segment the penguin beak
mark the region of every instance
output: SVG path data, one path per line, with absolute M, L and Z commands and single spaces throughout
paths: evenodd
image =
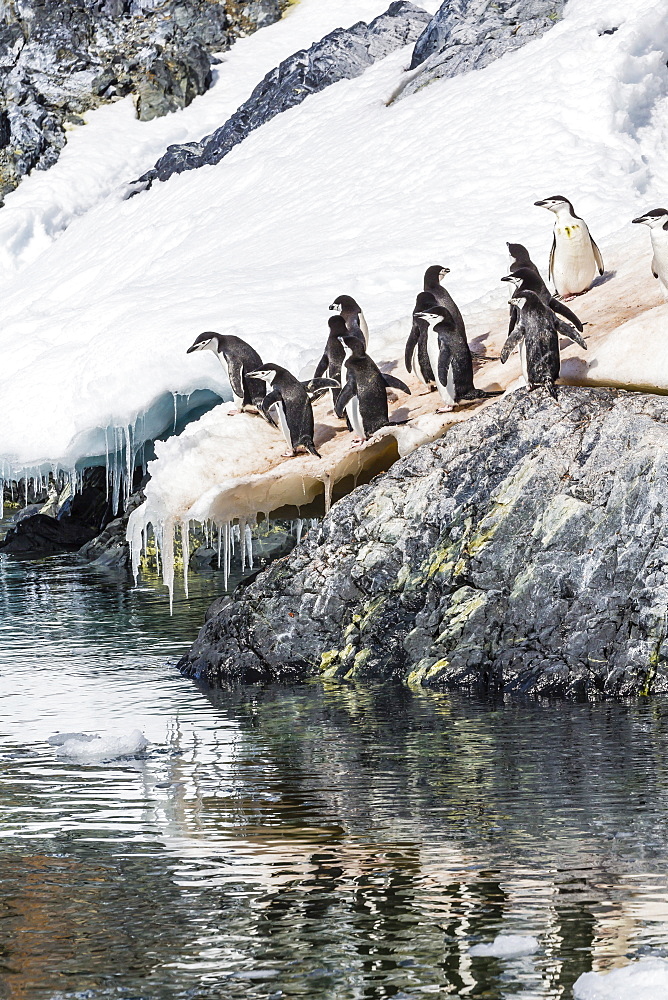
M 644 224 L 648 222 L 649 220 L 647 216 L 642 216 L 632 220 L 633 225 L 634 224 Z
M 534 205 L 538 207 L 548 207 L 549 203 L 549 200 L 545 199 L 547 200 L 542 200 L 534 202 Z
M 512 275 L 508 275 L 501 278 L 501 280 L 505 282 L 514 282 L 516 278 Z
M 204 342 L 196 342 L 187 349 L 186 353 L 192 353 L 196 351 L 200 351 L 204 349 L 211 341 L 206 341 Z

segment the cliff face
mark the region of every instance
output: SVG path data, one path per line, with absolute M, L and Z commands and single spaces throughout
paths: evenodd
M 135 93 L 139 118 L 147 120 L 188 105 L 196 95 L 204 92 L 211 82 L 211 52 L 227 49 L 237 36 L 278 19 L 290 0 L 258 0 L 244 4 L 229 0 L 141 0 L 5 0 L 0 3 L 0 198 L 15 187 L 34 166 L 45 170 L 55 162 L 66 140 L 66 125 L 79 123 L 81 113 L 109 100 Z
M 381 477 L 337 503 L 320 527 L 234 599 L 217 606 L 179 668 L 214 685 L 242 681 L 294 679 L 317 674 L 341 678 L 399 679 L 431 687 L 484 687 L 537 694 L 614 695 L 668 690 L 668 511 L 665 498 L 668 474 L 668 401 L 663 397 L 592 389 L 560 388 L 558 403 L 539 392 L 520 390 L 451 429 L 445 438 L 419 449 Z

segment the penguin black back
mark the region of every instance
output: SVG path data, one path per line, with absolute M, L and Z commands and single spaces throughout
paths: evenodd
M 353 297 L 346 295 L 339 295 L 329 307 L 330 310 L 338 312 L 343 318 L 349 334 L 359 337 L 367 346 L 369 333 L 367 324 L 362 310 L 360 306 Z
M 210 331 L 206 331 L 197 337 L 186 353 L 209 350 L 216 354 L 226 370 L 233 393 L 240 408 L 250 405 L 260 408 L 265 394 L 265 384 L 260 380 L 249 378 L 248 373 L 262 367 L 262 358 L 244 339 L 231 335 L 225 335 Z
M 346 372 L 346 381 L 337 400 L 336 413 L 341 418 L 345 412 L 353 429 L 361 440 L 369 437 L 377 431 L 389 424 L 389 415 L 387 397 L 387 387 L 398 388 L 410 395 L 410 389 L 400 380 L 392 376 L 383 374 L 367 353 L 363 343 L 356 337 L 345 335 L 341 337 L 346 356 L 342 370 Z
M 514 293 L 512 301 L 520 311 L 516 327 L 505 343 L 500 356 L 502 363 L 505 363 L 514 347 L 524 344 L 525 360 L 525 376 L 530 390 L 543 386 L 556 400 L 557 394 L 555 383 L 560 374 L 559 329 L 556 314 L 532 291 L 523 291 Z
M 269 364 L 251 373 L 253 377 L 258 378 L 265 382 L 269 390 L 262 403 L 262 409 L 265 414 L 273 417 L 282 430 L 291 454 L 295 454 L 298 447 L 304 447 L 312 454 L 320 458 L 313 442 L 314 430 L 314 420 L 311 400 L 303 383 L 282 366 Z
M 436 299 L 438 304 L 448 309 L 453 316 L 458 334 L 466 341 L 466 332 L 463 318 L 459 309 L 449 293 L 439 282 L 449 273 L 449 269 L 439 265 L 432 265 L 426 269 L 424 276 L 424 292 L 430 292 Z

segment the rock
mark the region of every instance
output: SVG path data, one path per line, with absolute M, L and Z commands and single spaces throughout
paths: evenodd
M 130 513 L 146 499 L 142 489 L 138 489 L 129 498 L 127 505 L 123 514 L 108 522 L 102 531 L 98 533 L 79 548 L 78 555 L 99 569 L 130 572 L 131 568 L 130 550 L 126 538 L 127 523 Z
M 0 199 L 18 184 L 22 176 L 34 168 L 45 169 L 54 164 L 66 140 L 65 123 L 77 123 L 85 111 L 133 92 L 137 95 L 138 116 L 144 120 L 184 107 L 209 87 L 211 79 L 211 53 L 228 48 L 235 38 L 279 18 L 290 0 L 261 0 L 241 5 L 229 0 L 146 0 L 79 0 L 75 3 L 57 0 L 3 0 L 0 13 Z
M 0 551 L 28 558 L 33 558 L 76 550 L 96 536 L 108 521 L 110 514 L 110 505 L 107 497 L 105 469 L 96 468 L 87 471 L 81 492 L 74 495 L 56 518 L 42 513 L 33 513 L 21 517 L 0 543 Z
M 429 21 L 429 14 L 406 0 L 390 3 L 388 10 L 368 24 L 361 21 L 349 29 L 337 29 L 307 49 L 296 52 L 267 74 L 248 99 L 223 126 L 199 142 L 170 146 L 154 167 L 131 185 L 133 195 L 145 189 L 156 179 L 166 181 L 172 174 L 206 165 L 216 164 L 253 131 L 280 113 L 299 104 L 307 97 L 343 79 L 351 79 L 360 75 L 377 60 L 416 39 Z
M 439 78 L 451 77 L 476 69 L 481 69 L 509 51 L 520 47 L 549 30 L 562 16 L 566 0 L 445 0 L 417 41 L 414 49 L 410 69 L 419 69 L 397 96 L 406 97 Z
M 219 685 L 242 682 L 295 680 L 320 673 L 333 678 L 393 679 L 439 688 L 459 687 L 545 695 L 596 696 L 668 691 L 668 483 L 668 401 L 665 397 L 608 390 L 561 387 L 557 403 L 541 392 L 516 391 L 449 430 L 446 436 L 396 463 L 385 476 L 347 495 L 289 556 L 272 565 L 238 596 L 217 606 L 179 666 L 185 674 Z

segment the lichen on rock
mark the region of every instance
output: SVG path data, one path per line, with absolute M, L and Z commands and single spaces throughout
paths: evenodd
M 668 401 L 664 397 L 600 389 L 560 388 L 557 402 L 540 392 L 516 391 L 395 464 L 388 473 L 342 499 L 291 555 L 272 566 L 238 597 L 210 618 L 180 666 L 183 672 L 214 684 L 293 679 L 316 675 L 342 679 L 391 679 L 439 688 L 458 687 L 593 697 L 668 690 L 668 506 Z

